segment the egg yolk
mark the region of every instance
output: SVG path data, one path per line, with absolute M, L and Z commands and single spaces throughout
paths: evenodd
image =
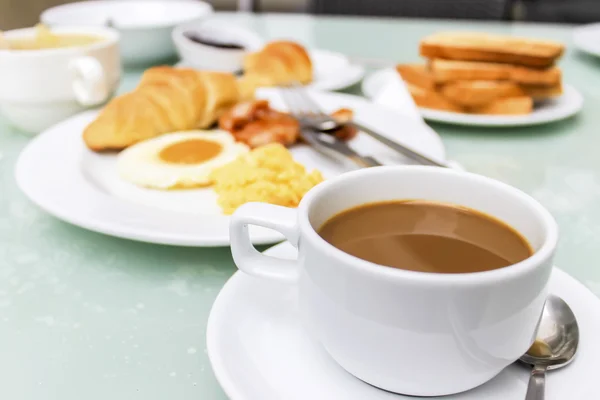
M 222 148 L 221 144 L 213 141 L 200 139 L 191 139 L 172 144 L 162 149 L 159 154 L 160 159 L 168 163 L 179 164 L 197 164 L 205 162 L 215 157 L 221 152 Z

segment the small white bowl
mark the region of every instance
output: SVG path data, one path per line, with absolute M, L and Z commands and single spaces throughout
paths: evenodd
M 171 33 L 174 27 L 180 24 L 205 18 L 213 13 L 213 9 L 211 5 L 202 1 L 190 0 L 129 0 L 125 1 L 109 0 L 93 0 L 82 2 L 67 4 L 51 8 L 43 12 L 40 17 L 42 22 L 50 26 L 107 26 L 110 22 L 112 27 L 118 30 L 121 38 L 120 45 L 121 57 L 124 64 L 142 66 L 150 65 L 165 61 L 175 56 L 176 52 L 171 39 Z
M 250 30 L 216 21 L 207 21 L 199 23 L 184 24 L 177 27 L 173 30 L 172 37 L 180 57 L 185 65 L 198 69 L 228 72 L 235 72 L 241 70 L 244 56 L 249 52 L 257 51 L 262 48 L 264 42 L 257 34 Z M 188 34 L 193 34 L 222 43 L 231 43 L 241 45 L 243 49 L 222 48 L 196 42 L 187 37 Z

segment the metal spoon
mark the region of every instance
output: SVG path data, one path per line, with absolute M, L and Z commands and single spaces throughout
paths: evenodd
M 545 374 L 547 370 L 557 369 L 567 365 L 573 360 L 577 350 L 579 339 L 579 330 L 575 315 L 565 301 L 555 295 L 549 295 L 545 305 L 535 341 L 526 354 L 521 357 L 520 361 L 533 367 L 529 381 L 528 388 L 525 400 L 544 400 L 545 384 Z

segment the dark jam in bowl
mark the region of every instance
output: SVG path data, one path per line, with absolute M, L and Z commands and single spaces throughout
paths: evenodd
M 209 37 L 208 35 L 204 35 L 200 33 L 194 32 L 185 32 L 183 35 L 193 42 L 217 48 L 225 49 L 238 50 L 245 50 L 244 46 L 230 41 L 222 41 L 213 37 Z

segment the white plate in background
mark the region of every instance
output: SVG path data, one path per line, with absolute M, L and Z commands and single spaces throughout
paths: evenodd
M 314 49 L 316 50 L 309 50 L 309 54 L 313 63 L 314 80 L 308 87 L 312 89 L 328 91 L 332 91 L 344 89 L 357 83 L 362 79 L 365 73 L 364 67 L 357 65 L 351 64 L 347 57 L 343 54 L 326 50 Z
M 340 53 L 325 50 L 315 49 L 308 50 L 314 69 L 314 78 L 312 83 L 306 86 L 311 89 L 326 91 L 334 91 L 344 89 L 358 83 L 365 76 L 365 68 L 359 65 L 351 64 L 346 56 Z M 175 66 L 182 67 L 194 67 L 188 61 L 182 60 Z
M 583 108 L 583 96 L 573 86 L 565 84 L 563 88 L 564 92 L 562 96 L 536 104 L 532 113 L 525 115 L 481 115 L 443 111 L 425 108 L 419 108 L 422 117 L 429 121 L 440 122 L 457 125 L 493 127 L 508 127 L 538 125 L 563 120 L 576 114 Z M 365 78 L 362 84 L 363 94 L 370 99 L 375 98 L 382 88 L 393 79 L 397 79 L 397 72 L 393 67 L 376 71 Z
M 600 23 L 595 23 L 591 24 L 587 24 L 573 29 L 573 41 L 576 47 L 580 50 L 588 54 L 595 56 L 600 57 Z
M 222 214 L 216 203 L 216 196 L 211 189 L 192 189 L 181 191 L 160 191 L 138 187 L 120 179 L 116 169 L 116 154 L 95 153 L 87 149 L 82 139 L 83 130 L 99 111 L 88 111 L 71 118 L 47 130 L 31 141 L 21 153 L 16 166 L 16 180 L 22 191 L 41 208 L 62 220 L 81 227 L 113 236 L 154 243 L 193 246 L 229 246 L 229 217 Z M 328 112 L 345 106 L 353 109 L 357 120 L 391 138 L 399 141 L 432 158 L 444 161 L 445 157 L 443 145 L 437 134 L 424 124 L 411 120 L 384 107 L 376 105 L 360 97 L 335 93 L 313 92 L 312 97 Z M 318 168 L 327 178 L 346 172 L 350 168 L 320 154 L 306 145 L 296 145 L 291 150 L 295 158 L 309 169 Z M 375 156 L 387 164 L 403 164 L 409 161 L 364 134 L 360 134 L 349 143 L 360 152 Z M 271 230 L 258 228 L 251 231 L 253 243 L 273 243 L 282 239 L 281 235 Z M 257 96 L 268 99 L 275 108 L 285 109 L 277 91 L 273 89 L 262 89 Z
M 303 329 L 297 310 L 297 292 L 295 286 L 255 278 L 237 271 L 224 286 L 214 303 L 210 313 L 206 334 L 208 355 L 216 377 L 230 400 L 281 400 L 408 400 L 416 398 L 386 392 L 365 383 L 349 374 L 332 360 L 320 344 L 314 341 Z M 546 379 L 546 400 L 590 400 L 598 398 L 596 366 L 600 353 L 600 300 L 582 284 L 561 270 L 554 268 L 550 281 L 550 291 L 567 301 L 578 319 L 581 337 L 577 358 L 568 367 L 549 372 Z M 524 400 L 531 368 L 514 363 L 487 383 L 475 389 L 455 395 L 429 398 L 445 400 Z M 295 259 L 297 252 L 287 241 L 265 251 L 270 256 Z

